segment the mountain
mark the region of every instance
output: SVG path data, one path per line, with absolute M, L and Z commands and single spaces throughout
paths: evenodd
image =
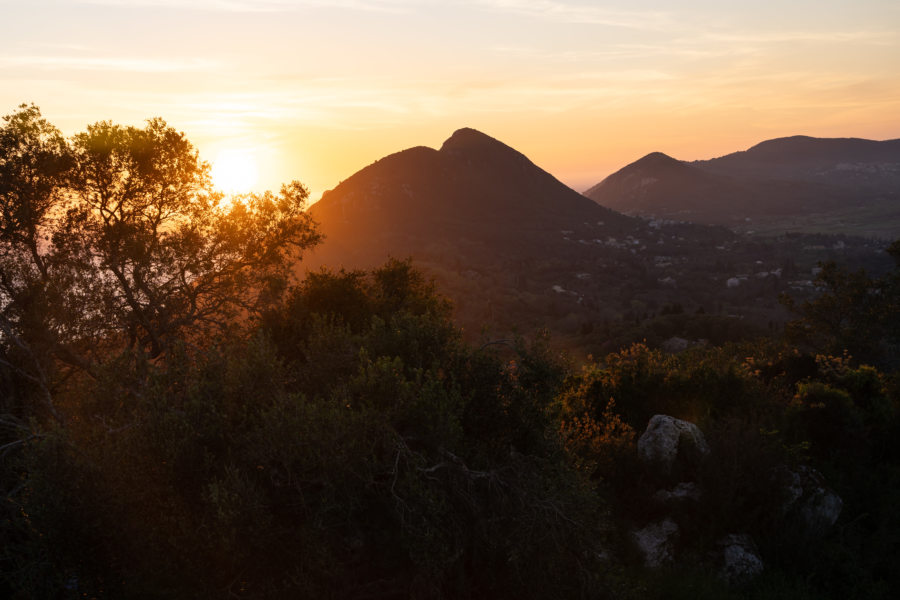
M 760 220 L 776 229 L 801 229 L 885 236 L 900 235 L 900 140 L 828 139 L 796 136 L 765 141 L 749 149 L 706 161 L 682 162 L 660 153 L 653 153 L 625 167 L 586 191 L 585 195 L 601 204 L 628 214 L 682 219 L 701 223 L 737 226 L 752 222 L 758 228 Z
M 436 281 L 440 290 L 454 300 L 457 322 L 474 332 L 486 325 L 496 332 L 529 331 L 546 325 L 558 333 L 572 333 L 595 319 L 618 319 L 623 309 L 622 286 L 640 287 L 647 274 L 645 251 L 662 234 L 643 221 L 605 208 L 562 184 L 518 151 L 472 128 L 458 129 L 438 150 L 418 146 L 387 156 L 361 170 L 324 195 L 310 210 L 325 235 L 324 243 L 303 260 L 306 268 L 328 267 L 365 268 L 382 263 L 389 257 L 410 257 Z M 709 234 L 710 243 L 720 243 L 732 235 L 723 230 Z M 661 253 L 679 242 L 669 241 L 669 246 L 654 246 L 653 252 Z
M 361 170 L 324 195 L 310 210 L 326 234 L 326 241 L 313 258 L 322 262 L 367 266 L 380 262 L 389 255 L 433 253 L 437 250 L 460 251 L 461 247 L 490 249 L 491 257 L 539 255 L 562 242 L 559 231 L 588 228 L 594 237 L 602 233 L 617 233 L 638 226 L 638 221 L 600 206 L 567 187 L 516 150 L 474 129 L 465 128 L 457 131 L 438 149 L 415 147 L 388 156 Z
M 753 180 L 772 179 L 837 184 L 867 185 L 871 187 L 886 185 L 894 192 L 900 179 L 900 140 L 877 141 L 855 138 L 816 138 L 805 136 L 794 136 L 765 141 L 746 150 L 710 160 L 693 162 L 695 166 L 712 173 Z
M 662 211 L 669 215 L 681 213 L 690 214 L 697 210 L 709 207 L 707 198 L 733 195 L 739 191 L 739 186 L 724 178 L 709 174 L 698 168 L 659 152 L 653 152 L 613 174 L 585 192 L 586 196 L 605 206 L 628 213 L 650 215 Z
M 438 149 L 415 147 L 384 157 L 354 174 L 324 195 L 310 210 L 327 239 L 303 260 L 302 267 L 366 268 L 383 263 L 389 257 L 414 259 L 415 266 L 434 279 L 440 292 L 453 300 L 456 322 L 474 339 L 485 327 L 494 339 L 543 327 L 553 332 L 555 341 L 578 353 L 605 352 L 636 339 L 658 344 L 673 336 L 718 341 L 738 338 L 757 326 L 767 327 L 785 317 L 776 297 L 798 279 L 811 280 L 810 270 L 837 241 L 823 237 L 812 240 L 801 237 L 762 242 L 741 238 L 725 228 L 666 221 L 648 221 L 617 213 L 568 188 L 516 150 L 474 129 L 459 129 Z M 687 191 L 704 189 L 723 194 L 741 183 L 657 153 L 638 161 L 630 172 L 609 179 L 608 186 L 647 188 L 652 177 Z M 844 256 L 871 257 L 874 249 L 850 239 L 839 241 Z

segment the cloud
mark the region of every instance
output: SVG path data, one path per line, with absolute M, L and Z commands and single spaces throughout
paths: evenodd
M 704 36 L 708 40 L 713 42 L 759 44 L 808 42 L 839 43 L 856 43 L 887 44 L 896 43 L 899 35 L 895 32 L 865 31 L 774 31 L 761 33 L 715 33 Z
M 18 68 L 22 67 L 51 70 L 60 69 L 90 71 L 120 71 L 150 73 L 164 73 L 202 71 L 208 71 L 217 67 L 218 62 L 205 59 L 180 59 L 176 60 L 128 58 L 88 57 L 66 56 L 0 56 L 0 68 Z
M 476 0 L 476 3 L 489 9 L 543 20 L 566 23 L 588 24 L 630 29 L 651 30 L 665 30 L 672 26 L 668 13 L 657 11 L 632 11 L 611 9 L 593 4 L 581 4 L 558 0 Z
M 413 4 L 412 0 L 79 0 L 83 3 L 98 5 L 125 7 L 157 7 L 188 10 L 234 12 L 257 12 L 261 13 L 278 12 L 291 12 L 305 8 L 327 8 L 376 12 L 401 12 L 404 8 Z
M 706 58 L 740 53 L 735 48 L 723 47 L 714 49 L 708 45 L 702 47 L 698 44 L 676 40 L 666 43 L 614 43 L 606 44 L 597 49 L 558 50 L 536 47 L 501 45 L 494 46 L 491 50 L 495 55 L 519 61 L 528 61 L 530 65 L 551 63 L 557 65 L 564 64 L 581 65 L 593 63 L 620 63 L 624 60 L 631 60 L 663 57 L 667 59 L 689 59 Z

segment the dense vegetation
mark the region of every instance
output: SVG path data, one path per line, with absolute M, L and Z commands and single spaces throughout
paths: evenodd
M 546 338 L 466 341 L 451 319 L 451 306 L 408 261 L 392 261 L 369 271 L 318 271 L 292 282 L 292 260 L 318 238 L 303 209 L 305 190 L 297 183 L 276 195 L 248 196 L 229 204 L 210 188 L 203 164 L 183 137 L 156 120 L 142 130 L 102 123 L 66 141 L 31 107 L 22 107 L 0 131 L 0 285 L 0 487 L 0 593 L 10 598 L 407 598 L 804 598 L 889 598 L 900 585 L 895 567 L 900 559 L 900 389 L 896 372 L 898 270 L 878 278 L 826 265 L 820 295 L 797 303 L 791 339 L 702 347 L 671 355 L 641 344 L 576 365 L 550 347 Z M 705 432 L 711 452 L 692 466 L 704 494 L 679 516 L 679 554 L 671 567 L 646 570 L 629 533 L 661 513 L 653 493 L 680 475 L 655 476 L 639 465 L 635 444 L 651 416 L 660 412 L 693 421 Z M 837 525 L 816 537 L 793 526 L 776 474 L 803 464 L 817 468 L 845 503 Z M 717 541 L 733 532 L 751 535 L 767 567 L 756 579 L 729 584 L 718 575 Z

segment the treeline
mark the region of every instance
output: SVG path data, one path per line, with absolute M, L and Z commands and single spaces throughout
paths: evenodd
M 408 261 L 392 261 L 372 271 L 318 271 L 292 282 L 294 254 L 316 242 L 315 226 L 305 216 L 303 186 L 227 202 L 209 184 L 205 166 L 183 137 L 157 120 L 140 130 L 101 123 L 66 141 L 33 107 L 23 107 L 0 129 L 0 414 L 0 490 L 0 593 L 9 598 L 657 598 L 890 597 L 900 586 L 895 566 L 900 560 L 900 389 L 894 364 L 897 273 L 876 279 L 827 267 L 821 297 L 799 306 L 791 340 L 687 350 L 674 356 L 639 345 L 575 366 L 543 338 L 466 342 L 452 321 L 450 306 Z M 653 496 L 661 482 L 638 462 L 636 442 L 655 413 L 693 421 L 705 434 L 711 451 L 690 468 L 703 494 L 679 515 L 678 557 L 662 569 L 647 570 L 631 533 L 661 513 Z M 843 500 L 842 516 L 830 531 L 813 534 L 792 527 L 776 474 L 801 467 L 816 469 Z M 752 538 L 766 567 L 756 578 L 731 583 L 719 576 L 718 539 L 738 532 Z M 857 341 L 871 367 L 841 352 Z M 865 322 L 868 339 L 851 337 Z

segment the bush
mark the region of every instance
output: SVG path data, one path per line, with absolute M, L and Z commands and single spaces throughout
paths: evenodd
M 102 377 L 79 388 L 79 405 L 91 414 L 51 451 L 35 447 L 26 454 L 35 466 L 21 469 L 25 486 L 8 508 L 21 507 L 33 515 L 15 544 L 37 575 L 10 580 L 11 589 L 48 596 L 51 589 L 117 597 L 422 597 L 470 597 L 563 598 L 600 593 L 603 575 L 597 559 L 602 503 L 566 454 L 551 404 L 564 370 L 541 345 L 519 345 L 514 363 L 465 345 L 448 319 L 448 307 L 407 263 L 393 262 L 371 273 L 320 273 L 293 292 L 281 308 L 266 315 L 262 329 L 249 339 L 225 339 L 204 349 L 176 349 L 166 367 L 145 364 L 144 378 Z M 326 299 L 333 292 L 356 300 L 333 304 Z

